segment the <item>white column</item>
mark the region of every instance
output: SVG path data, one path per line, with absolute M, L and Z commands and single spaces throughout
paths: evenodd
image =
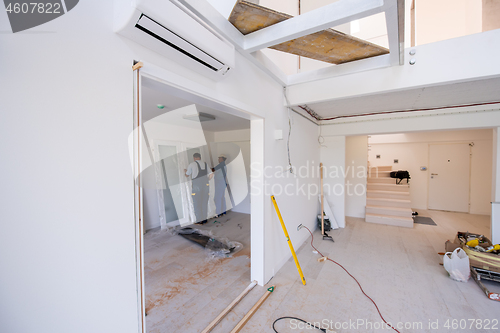
M 264 178 L 263 172 L 264 160 L 264 119 L 251 120 L 251 185 L 251 265 L 251 280 L 256 280 L 261 287 L 266 281 L 264 276 L 265 268 L 264 256 L 265 250 L 264 241 L 265 237 L 264 232 Z
M 491 223 L 491 233 L 492 239 L 493 244 L 500 244 L 500 150 L 500 127 L 493 129 L 493 146 L 492 159 L 493 163 L 492 168 L 492 200 Z
M 346 160 L 346 136 L 335 136 L 333 137 L 326 137 L 320 150 L 320 159 L 324 166 L 324 194 L 325 200 L 329 203 L 337 223 L 341 228 L 345 228 L 345 216 L 344 175 Z
M 346 216 L 361 218 L 365 218 L 366 200 L 367 169 L 368 159 L 367 155 L 368 143 L 368 139 L 366 135 L 364 136 L 350 136 L 346 138 L 346 150 L 345 171 L 346 175 L 345 182 L 345 212 Z

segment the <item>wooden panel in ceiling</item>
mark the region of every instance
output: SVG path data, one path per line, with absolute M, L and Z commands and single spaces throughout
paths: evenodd
M 332 29 L 328 29 L 295 39 L 276 45 L 269 47 L 273 49 L 334 64 L 339 64 L 367 58 L 389 53 L 388 49 L 343 33 Z M 246 1 L 238 0 L 231 14 L 229 20 L 241 33 L 245 35 L 291 18 L 292 16 L 272 10 Z

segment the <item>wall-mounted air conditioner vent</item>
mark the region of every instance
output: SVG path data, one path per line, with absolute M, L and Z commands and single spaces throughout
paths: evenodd
M 235 51 L 234 46 L 221 39 L 176 6 L 167 0 L 139 0 L 131 7 L 124 7 L 119 10 L 116 18 L 117 32 L 128 38 L 159 53 L 169 59 L 178 62 L 188 68 L 217 80 L 227 75 L 234 66 Z
M 216 59 L 191 43 L 143 14 L 135 26 L 135 27 L 155 38 L 176 50 L 209 68 L 215 71 L 225 71 L 229 70 L 229 67 Z

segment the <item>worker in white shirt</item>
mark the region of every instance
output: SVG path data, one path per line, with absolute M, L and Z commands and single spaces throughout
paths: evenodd
M 193 162 L 189 164 L 187 169 L 184 169 L 186 177 L 191 177 L 192 181 L 192 192 L 193 204 L 197 223 L 202 224 L 207 223 L 207 215 L 209 195 L 209 181 L 213 176 L 206 163 L 201 161 L 201 154 L 197 153 L 193 153 Z

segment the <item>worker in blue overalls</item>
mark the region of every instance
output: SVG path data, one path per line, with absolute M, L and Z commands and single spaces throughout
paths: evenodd
M 201 162 L 201 154 L 197 153 L 193 153 L 193 162 L 189 164 L 188 168 L 184 170 L 186 177 L 191 176 L 192 182 L 192 192 L 193 204 L 197 224 L 203 224 L 207 222 L 207 215 L 209 195 L 209 181 L 213 176 L 208 167 L 206 162 Z
M 216 217 L 219 217 L 226 213 L 226 202 L 225 195 L 227 184 L 227 168 L 225 163 L 226 159 L 226 155 L 221 155 L 217 158 L 219 163 L 212 171 L 214 172 L 214 176 L 215 190 L 214 199 L 216 207 Z

